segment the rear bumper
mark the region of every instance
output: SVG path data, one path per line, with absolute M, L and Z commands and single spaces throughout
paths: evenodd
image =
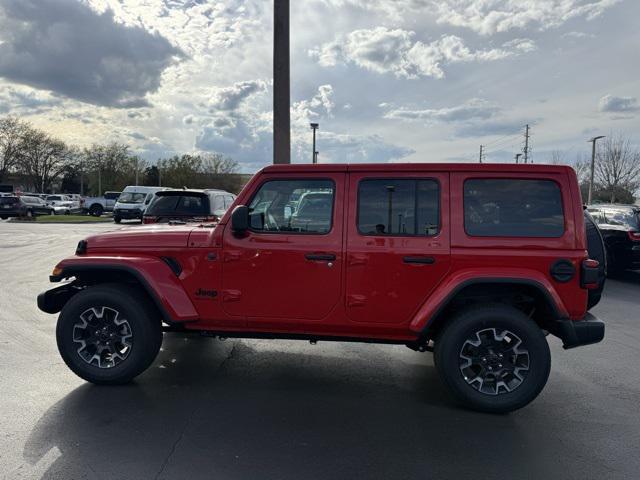
M 563 347 L 566 349 L 574 348 L 580 346 L 598 343 L 603 340 L 605 331 L 605 323 L 590 313 L 587 313 L 585 317 L 581 320 L 576 321 L 568 320 L 557 320 L 554 325 L 554 329 L 551 333 L 559 337 L 563 342 Z
M 26 215 L 26 211 L 21 211 L 13 209 L 9 209 L 5 210 L 4 209 L 0 210 L 0 216 L 13 217 L 19 217 L 24 216 Z

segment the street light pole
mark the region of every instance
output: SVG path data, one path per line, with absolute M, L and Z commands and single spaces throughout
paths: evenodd
M 316 132 L 319 127 L 319 123 L 311 123 L 310 125 L 313 132 L 312 153 L 312 162 L 313 164 L 317 164 L 317 159 L 318 153 L 316 150 Z
M 291 164 L 290 135 L 290 14 L 290 0 L 274 0 L 274 34 L 273 73 L 274 80 L 273 89 L 273 144 L 274 164 Z
M 588 199 L 587 204 L 591 205 L 592 201 L 592 196 L 594 181 L 595 160 L 596 152 L 596 143 L 598 139 L 606 138 L 604 136 L 598 136 L 594 137 L 587 142 L 592 143 L 592 156 L 590 170 L 590 180 L 588 194 Z
M 515 154 L 515 163 L 518 164 L 519 162 L 519 158 L 524 154 L 520 153 L 516 153 L 518 154 Z

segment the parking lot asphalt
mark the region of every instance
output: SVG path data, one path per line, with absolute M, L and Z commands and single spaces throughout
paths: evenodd
M 85 383 L 64 366 L 55 346 L 55 318 L 36 309 L 36 294 L 48 287 L 48 274 L 58 260 L 73 253 L 77 241 L 91 233 L 113 229 L 114 225 L 37 225 L 0 222 L 0 263 L 2 270 L 0 298 L 0 478 L 121 479 L 406 479 L 544 479 L 628 479 L 640 477 L 640 273 L 631 272 L 622 279 L 608 282 L 604 299 L 592 312 L 608 322 L 605 342 L 565 352 L 557 339 L 549 337 L 554 365 L 546 388 L 534 403 L 515 413 L 500 416 L 480 414 L 461 409 L 449 399 L 434 370 L 431 354 L 414 352 L 401 346 L 285 341 L 224 341 L 166 334 L 162 351 L 153 366 L 129 386 L 99 387 Z

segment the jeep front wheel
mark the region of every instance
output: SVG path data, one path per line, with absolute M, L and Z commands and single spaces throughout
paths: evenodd
M 548 343 L 541 329 L 521 311 L 508 305 L 491 305 L 470 308 L 451 318 L 435 342 L 434 360 L 439 374 L 450 392 L 466 407 L 480 411 L 494 413 L 506 413 L 523 407 L 535 399 L 545 386 L 549 375 L 551 362 Z
M 153 316 L 153 308 L 137 296 L 133 296 L 128 289 L 118 285 L 105 284 L 87 288 L 70 299 L 63 309 L 58 320 L 56 333 L 58 348 L 63 359 L 69 368 L 80 377 L 87 381 L 98 384 L 119 384 L 128 382 L 148 368 L 158 354 L 162 341 L 162 333 L 160 319 Z

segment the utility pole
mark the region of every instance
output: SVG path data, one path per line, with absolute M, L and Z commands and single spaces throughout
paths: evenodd
M 483 145 L 480 145 L 479 156 L 479 163 L 483 163 Z
M 84 196 L 84 161 L 81 160 L 80 163 L 80 195 L 83 196 Z
M 588 194 L 588 199 L 587 203 L 589 206 L 592 202 L 592 196 L 594 181 L 595 160 L 596 152 L 596 143 L 598 139 L 606 138 L 603 136 L 596 136 L 589 140 L 588 143 L 592 143 L 592 156 L 590 168 L 590 178 Z
M 291 164 L 290 137 L 290 4 L 289 0 L 274 0 L 274 36 L 273 69 L 274 84 L 273 89 L 273 130 L 274 142 L 273 146 L 274 164 Z
M 515 154 L 515 163 L 518 164 L 519 162 L 519 158 L 524 154 L 520 153 L 516 153 L 518 154 Z
M 316 150 L 316 132 L 319 127 L 319 123 L 310 123 L 310 126 L 313 132 L 312 151 L 312 162 L 313 164 L 317 164 L 317 156 L 318 152 Z
M 529 155 L 529 140 L 530 136 L 529 131 L 529 126 L 528 123 L 525 127 L 525 136 L 524 157 L 524 164 L 528 163 Z

